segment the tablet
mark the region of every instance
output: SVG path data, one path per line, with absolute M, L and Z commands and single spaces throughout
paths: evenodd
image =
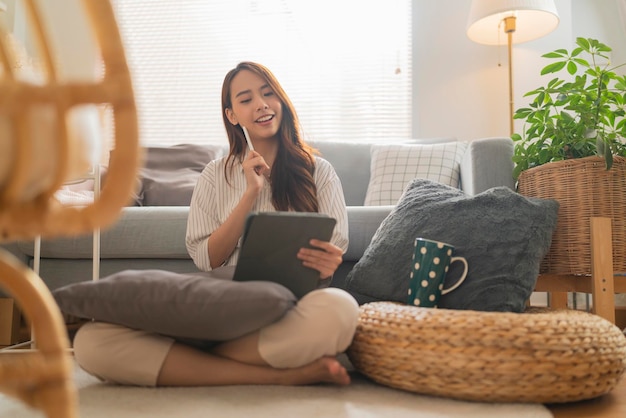
M 330 241 L 336 223 L 335 219 L 323 214 L 306 212 L 254 212 L 249 215 L 245 224 L 241 248 L 233 277 L 237 281 L 270 281 L 278 283 L 288 288 L 299 299 L 307 293 L 319 287 L 321 279 L 319 271 L 302 266 L 302 261 L 297 258 L 297 254 L 300 248 L 305 247 L 312 248 L 309 244 L 310 239 L 318 239 L 324 241 Z

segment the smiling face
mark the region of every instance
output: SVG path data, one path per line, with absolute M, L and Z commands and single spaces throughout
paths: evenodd
M 230 100 L 232 107 L 225 109 L 226 115 L 231 124 L 235 125 L 239 124 L 246 127 L 252 139 L 267 139 L 275 137 L 279 130 L 282 118 L 282 103 L 268 83 L 260 76 L 248 70 L 242 70 L 233 78 L 230 88 Z

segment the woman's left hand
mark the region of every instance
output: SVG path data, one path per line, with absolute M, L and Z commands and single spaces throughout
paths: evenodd
M 343 253 L 342 249 L 329 242 L 312 239 L 309 244 L 316 248 L 301 248 L 298 253 L 297 258 L 303 261 L 303 265 L 306 267 L 312 268 L 320 272 L 320 278 L 325 279 L 331 277 L 342 262 L 343 260 Z

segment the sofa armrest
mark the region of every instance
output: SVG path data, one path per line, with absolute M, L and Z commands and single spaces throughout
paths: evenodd
M 369 245 L 374 234 L 382 222 L 392 210 L 396 206 L 391 205 L 387 206 L 347 206 L 349 230 L 349 246 L 347 251 L 344 255 L 344 261 L 358 261 L 363 255 L 365 250 Z
M 21 250 L 17 241 L 10 242 L 3 242 L 0 246 L 3 250 L 7 251 L 19 259 L 20 262 L 24 263 L 28 263 L 28 256 Z
M 19 248 L 18 243 L 14 241 L 6 242 L 0 243 L 0 249 L 9 253 L 17 258 L 22 264 L 27 264 L 28 258 Z M 7 293 L 6 289 L 0 287 L 0 298 L 13 297 L 10 293 Z
M 460 169 L 461 171 L 461 182 L 463 191 L 469 195 L 474 195 L 496 186 L 506 186 L 514 190 L 515 184 L 512 173 L 514 165 L 512 160 L 514 147 L 511 138 L 500 137 L 472 140 L 468 144 L 468 148 L 463 158 Z

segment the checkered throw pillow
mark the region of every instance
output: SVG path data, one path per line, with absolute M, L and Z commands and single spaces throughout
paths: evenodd
M 460 164 L 467 146 L 465 142 L 454 141 L 449 143 L 424 145 L 406 144 L 372 145 L 371 150 L 371 174 L 364 204 L 368 206 L 387 205 L 395 205 L 411 180 L 418 178 L 431 180 L 454 187 L 459 187 Z

